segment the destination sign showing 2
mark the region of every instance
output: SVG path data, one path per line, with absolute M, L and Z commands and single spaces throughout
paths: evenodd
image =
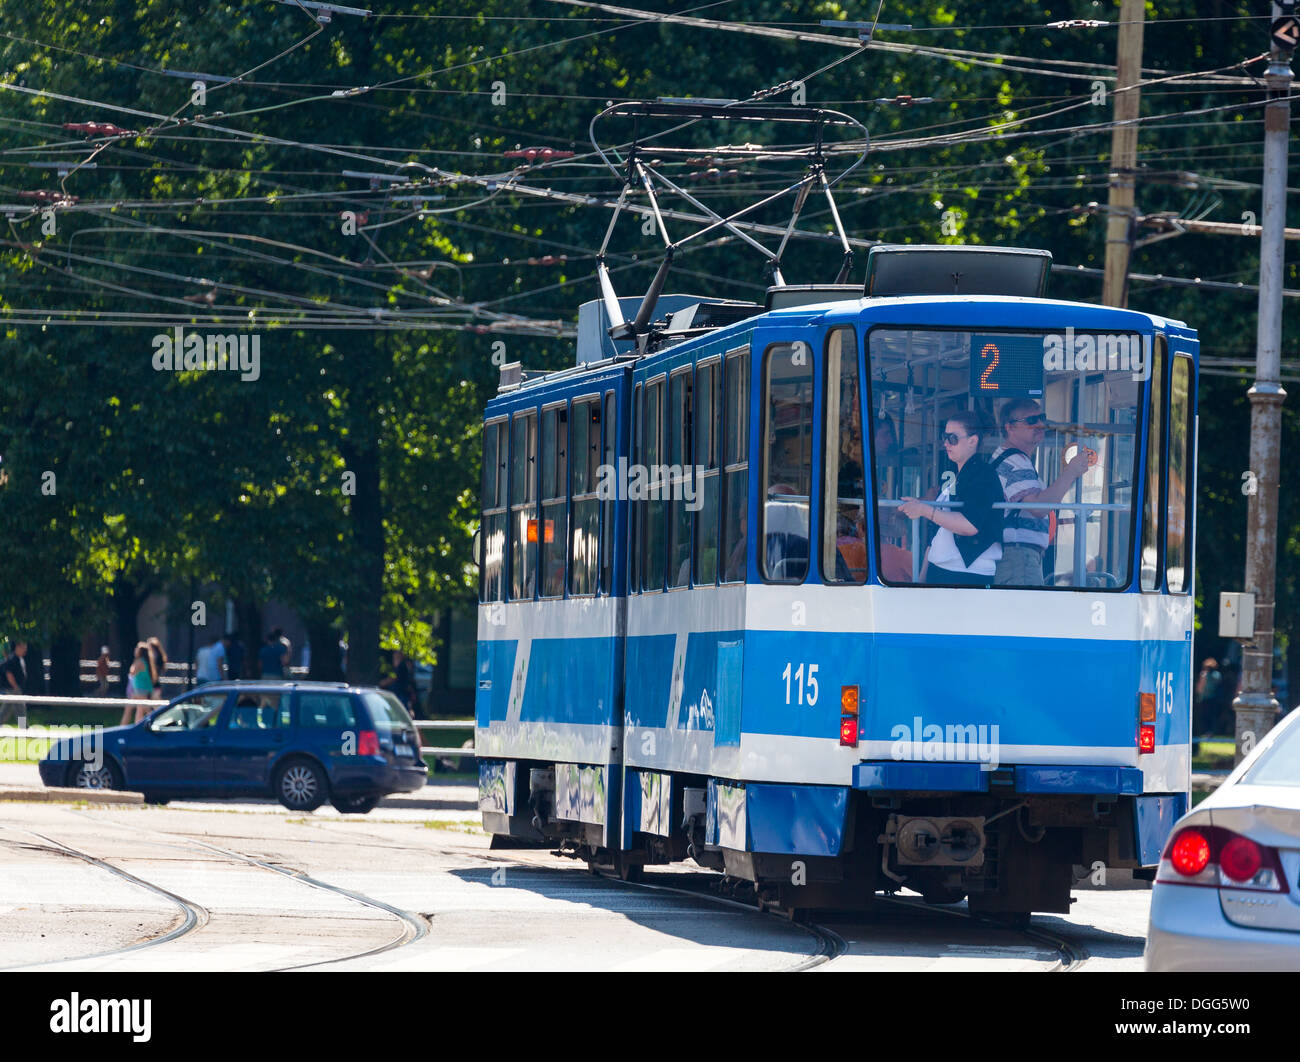
M 1041 397 L 1043 393 L 1044 370 L 1043 353 L 1043 337 L 1039 335 L 987 334 L 974 333 L 970 339 L 971 393 L 993 397 Z

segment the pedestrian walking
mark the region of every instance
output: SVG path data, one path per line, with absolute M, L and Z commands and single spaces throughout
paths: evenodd
M 151 694 L 151 699 L 158 700 L 164 700 L 163 681 L 168 663 L 167 656 L 160 640 L 155 636 L 149 638 L 147 642 L 154 685 Z
M 280 629 L 277 628 L 267 634 L 265 642 L 259 650 L 259 660 L 262 678 L 277 678 L 284 677 L 289 655 L 282 640 Z
M 128 699 L 139 703 L 128 704 L 124 710 L 120 726 L 140 722 L 148 713 L 153 686 L 152 671 L 148 644 L 142 641 L 137 644 L 131 666 L 128 673 Z
M 111 667 L 110 656 L 110 650 L 108 646 L 102 646 L 100 654 L 96 663 L 96 680 L 97 684 L 93 695 L 97 697 L 106 697 L 110 689 L 110 671 Z
M 0 666 L 0 688 L 5 694 L 16 695 L 26 692 L 27 678 L 27 668 L 25 660 L 28 647 L 26 641 L 18 641 L 13 644 L 11 652 Z M 26 706 L 23 702 L 5 702 L 0 705 L 0 725 L 4 724 L 10 716 L 15 713 L 20 717 L 25 716 Z
M 393 650 L 391 658 L 393 670 L 393 675 L 382 680 L 379 685 L 393 692 L 412 715 L 416 715 L 415 704 L 417 690 L 414 675 L 413 665 L 401 650 Z
M 226 658 L 226 644 L 229 636 L 223 636 L 216 639 L 209 645 L 200 648 L 196 655 L 196 684 L 200 685 L 211 682 L 221 681 L 223 677 L 222 668 Z

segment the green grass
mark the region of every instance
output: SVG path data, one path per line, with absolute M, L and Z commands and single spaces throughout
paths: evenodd
M 1192 771 L 1202 771 L 1230 769 L 1234 766 L 1235 742 L 1232 738 L 1215 738 L 1201 742 L 1197 755 L 1193 758 Z
M 487 836 L 480 824 L 472 821 L 454 820 L 430 820 L 423 823 L 423 828 L 448 831 L 474 835 Z

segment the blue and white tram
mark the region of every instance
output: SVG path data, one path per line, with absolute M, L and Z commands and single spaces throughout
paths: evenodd
M 672 318 L 648 353 L 622 353 L 593 323 L 603 305 L 584 306 L 583 336 L 598 336 L 574 368 L 534 379 L 508 378 L 486 410 L 476 724 L 482 818 L 491 834 L 554 843 L 618 874 L 684 857 L 744 880 L 786 907 L 848 906 L 901 887 L 998 917 L 1069 909 L 1073 869 L 1152 869 L 1189 796 L 1197 335 L 1182 324 L 1135 311 L 1050 300 L 964 249 L 908 249 L 907 269 L 869 268 L 868 290 L 773 288 L 766 307 L 702 303 Z M 964 446 L 981 462 L 1012 449 L 1020 456 L 993 468 L 1003 488 L 988 549 L 953 575 L 955 527 L 972 526 L 975 496 L 948 457 Z M 966 274 L 970 294 L 944 294 Z

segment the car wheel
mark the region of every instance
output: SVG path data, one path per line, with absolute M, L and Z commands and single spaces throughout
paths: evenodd
M 90 763 L 81 762 L 70 765 L 67 784 L 72 787 L 99 790 L 121 789 L 122 785 L 121 774 L 113 761 L 105 759 L 97 769 Z
M 377 796 L 366 794 L 359 795 L 339 796 L 332 798 L 331 803 L 341 813 L 365 814 L 370 812 L 380 800 Z
M 325 774 L 318 765 L 306 760 L 295 760 L 281 767 L 277 773 L 275 783 L 275 795 L 282 805 L 293 811 L 313 811 L 323 803 L 329 794 Z

